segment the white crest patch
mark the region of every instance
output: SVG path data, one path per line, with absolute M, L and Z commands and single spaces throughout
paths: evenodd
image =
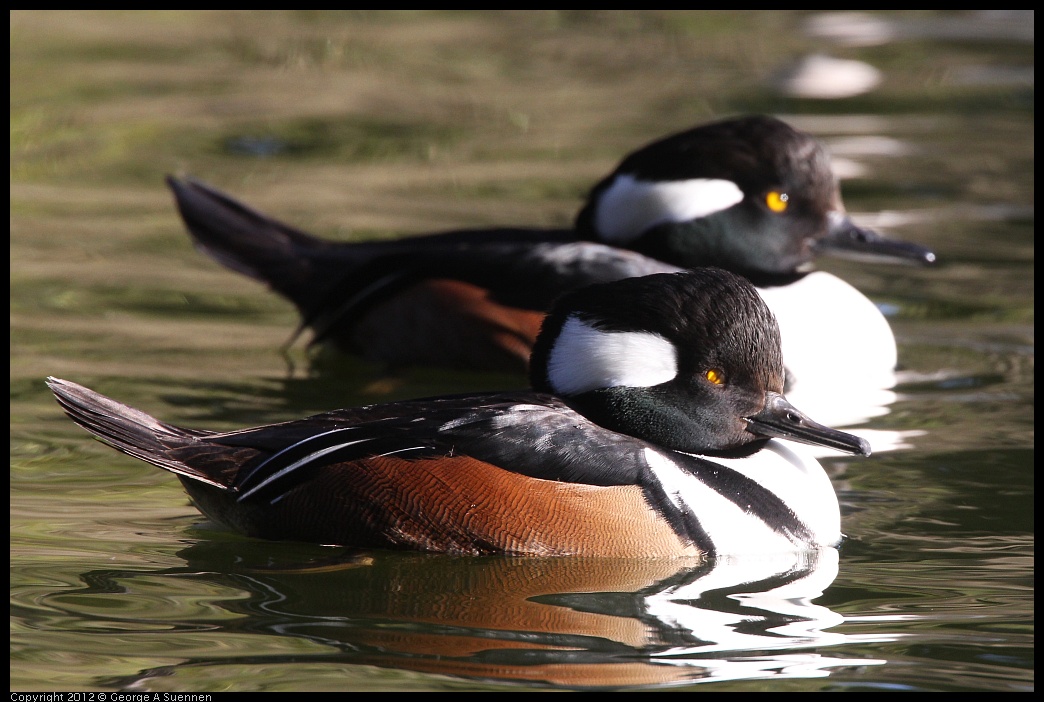
M 677 353 L 673 344 L 661 336 L 647 332 L 623 332 L 599 330 L 574 317 L 568 317 L 550 352 L 548 362 L 548 380 L 557 393 L 571 395 L 602 388 L 615 387 L 649 387 L 671 380 L 677 375 Z
M 661 182 L 640 181 L 629 175 L 620 175 L 601 195 L 595 216 L 595 225 L 603 242 L 617 244 L 632 240 L 651 227 L 666 222 L 683 222 L 703 217 L 728 208 L 740 202 L 745 195 L 733 181 L 721 179 L 696 179 Z

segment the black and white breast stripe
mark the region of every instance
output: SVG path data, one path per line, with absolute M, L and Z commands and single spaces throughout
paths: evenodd
M 812 528 L 800 519 L 784 498 L 741 472 L 711 460 L 675 452 L 667 453 L 650 448 L 644 452 L 649 470 L 649 479 L 643 491 L 680 537 L 709 553 L 750 551 L 753 544 L 765 544 L 775 541 L 785 541 L 797 548 L 819 543 Z M 741 461 L 757 460 L 759 454 L 755 454 Z

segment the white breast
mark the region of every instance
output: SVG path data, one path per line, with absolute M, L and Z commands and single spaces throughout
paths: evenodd
M 791 285 L 757 289 L 776 317 L 780 328 L 784 363 L 792 384 L 785 393 L 791 402 L 818 422 L 832 426 L 855 424 L 887 412 L 887 406 L 897 398 L 891 389 L 896 381 L 897 348 L 890 326 L 882 313 L 870 300 L 848 283 L 826 272 L 815 271 Z

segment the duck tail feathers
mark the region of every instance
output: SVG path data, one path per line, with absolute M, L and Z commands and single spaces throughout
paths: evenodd
M 228 486 L 208 475 L 187 465 L 182 454 L 196 454 L 208 444 L 202 438 L 209 436 L 210 432 L 188 430 L 164 423 L 141 411 L 118 402 L 70 381 L 49 377 L 46 382 L 61 407 L 73 421 L 105 443 L 126 454 L 189 479 L 203 482 L 225 490 Z

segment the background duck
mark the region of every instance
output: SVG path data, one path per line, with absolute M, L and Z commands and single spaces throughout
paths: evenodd
M 935 255 L 921 246 L 887 239 L 855 224 L 846 214 L 827 153 L 816 139 L 771 116 L 750 116 L 706 124 L 650 143 L 626 157 L 590 194 L 572 229 L 509 228 L 453 231 L 386 241 L 340 242 L 324 241 L 262 214 L 195 180 L 168 178 L 183 219 L 198 248 L 227 267 L 258 279 L 293 302 L 303 315 L 300 328 L 313 329 L 312 343 L 327 341 L 369 359 L 396 364 L 425 364 L 516 371 L 524 369 L 544 312 L 559 293 L 586 284 L 698 266 L 714 265 L 742 274 L 755 283 L 778 318 L 783 336 L 783 352 L 791 382 L 813 377 L 846 378 L 885 388 L 893 384 L 897 357 L 895 341 L 887 321 L 873 303 L 847 283 L 827 273 L 813 271 L 813 258 L 822 253 L 929 264 Z
M 177 428 L 68 381 L 50 378 L 48 384 L 71 419 L 118 450 L 177 474 L 198 508 L 211 519 L 249 535 L 354 546 L 399 548 L 462 554 L 669 556 L 793 551 L 834 545 L 841 539 L 839 506 L 828 477 L 814 458 L 778 438 L 869 456 L 867 441 L 814 423 L 782 396 L 784 377 L 777 324 L 768 308 L 747 280 L 717 268 L 625 279 L 579 289 L 564 296 L 549 315 L 534 346 L 531 371 L 533 391 L 450 396 L 338 410 L 300 420 L 224 433 Z

